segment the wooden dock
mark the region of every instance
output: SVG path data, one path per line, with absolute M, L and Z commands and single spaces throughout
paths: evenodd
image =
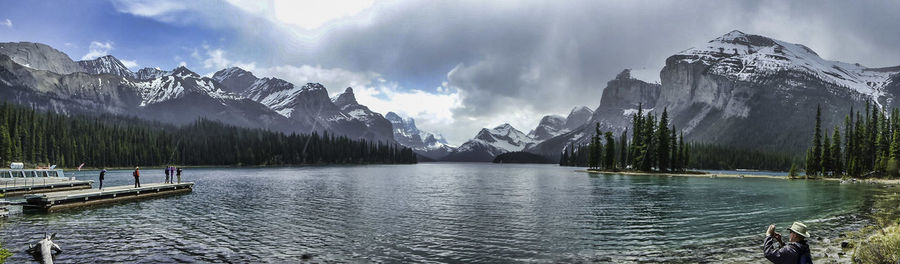
M 9 196 L 38 193 L 62 191 L 86 189 L 90 189 L 93 181 L 87 180 L 71 180 L 67 178 L 57 177 L 37 177 L 33 178 L 4 178 L 0 179 L 0 193 Z
M 26 201 L 23 208 L 28 211 L 52 212 L 67 209 L 102 204 L 113 203 L 131 200 L 191 192 L 194 182 L 185 182 L 176 184 L 154 183 L 142 184 L 142 187 L 134 188 L 133 185 L 123 186 L 116 186 L 105 188 L 102 191 L 97 189 L 81 190 L 25 195 Z

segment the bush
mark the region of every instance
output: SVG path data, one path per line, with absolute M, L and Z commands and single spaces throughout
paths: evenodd
M 0 264 L 5 263 L 5 260 L 9 257 L 13 254 L 6 249 L 2 248 L 2 244 L 0 244 Z M 0 198 L 1 198 L 5 195 L 1 194 L 0 193 Z
M 852 259 L 854 263 L 869 264 L 896 264 L 900 259 L 900 226 L 896 225 L 883 229 L 883 231 L 869 237 L 865 241 L 861 242 L 855 250 Z

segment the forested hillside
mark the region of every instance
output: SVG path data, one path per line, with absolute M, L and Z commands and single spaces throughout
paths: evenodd
M 341 136 L 313 133 L 308 135 L 279 133 L 258 129 L 242 128 L 202 119 L 185 126 L 177 126 L 127 117 L 107 115 L 93 116 L 69 116 L 39 111 L 18 105 L 2 104 L 0 108 L 0 162 L 22 161 L 32 165 L 57 165 L 61 167 L 76 167 L 82 163 L 89 167 L 149 166 L 175 164 L 180 165 L 246 165 L 361 164 L 407 164 L 416 162 L 415 154 L 409 149 L 398 145 L 350 139 Z

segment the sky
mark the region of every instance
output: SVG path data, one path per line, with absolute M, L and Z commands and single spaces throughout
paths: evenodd
M 824 58 L 878 67 L 900 65 L 900 29 L 894 20 L 900 1 L 582 1 L 471 1 L 467 0 L 399 1 L 349 0 L 309 1 L 268 0 L 188 1 L 156 0 L 16 1 L 0 0 L 0 42 L 20 41 L 41 42 L 66 52 L 74 61 L 112 54 L 133 70 L 148 67 L 170 69 L 183 65 L 205 76 L 230 66 L 242 67 L 260 77 L 278 77 L 300 86 L 307 82 L 323 83 L 333 95 L 353 86 L 359 102 L 384 115 L 390 111 L 415 119 L 419 128 L 443 134 L 452 144 L 461 144 L 483 128 L 508 123 L 527 133 L 546 114 L 564 115 L 577 106 L 596 108 L 607 82 L 624 69 L 632 69 L 633 77 L 656 83 L 667 56 L 704 43 L 734 29 L 808 46 Z

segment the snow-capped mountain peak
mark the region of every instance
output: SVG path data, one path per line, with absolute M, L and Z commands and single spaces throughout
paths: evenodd
M 153 68 L 148 67 L 138 70 L 135 74 L 135 78 L 139 80 L 148 80 L 163 76 L 169 75 L 171 73 L 170 72 L 162 70 L 159 68 Z
M 566 127 L 566 118 L 558 115 L 547 115 L 542 118 L 537 127 L 530 132 L 528 136 L 538 141 L 541 141 L 569 131 Z
M 180 66 L 172 70 L 170 75 L 181 78 L 187 78 L 189 77 L 198 78 L 201 76 L 200 75 L 188 69 L 188 68 L 184 66 Z
M 228 92 L 221 89 L 217 82 L 213 79 L 202 77 L 183 66 L 172 70 L 169 75 L 161 76 L 147 80 L 135 82 L 135 86 L 139 89 L 142 99 L 141 106 L 145 106 L 163 102 L 193 94 L 210 97 L 219 101 L 219 103 L 224 105 L 226 100 L 241 100 L 240 96 Z
M 78 64 L 84 68 L 86 72 L 93 74 L 110 74 L 130 78 L 135 78 L 135 74 L 120 61 L 112 55 L 106 55 L 92 60 L 86 60 L 78 61 Z
M 317 91 L 326 90 L 326 89 L 322 84 L 318 83 L 308 83 L 301 87 L 301 90 L 308 91 Z
M 404 119 L 394 112 L 388 112 L 384 117 L 390 122 L 393 128 L 394 139 L 402 145 L 413 149 L 420 154 L 433 159 L 439 159 L 444 157 L 456 147 L 450 145 L 443 136 L 439 134 L 418 129 L 413 118 L 408 118 Z
M 358 104 L 358 103 L 353 92 L 353 89 L 351 87 L 347 87 L 344 92 L 332 98 L 332 102 L 339 107 L 343 107 L 349 105 L 354 105 Z
M 725 76 L 741 81 L 760 81 L 765 80 L 770 76 L 783 72 L 795 72 L 809 75 L 813 77 L 838 86 L 848 88 L 872 97 L 876 101 L 884 93 L 883 87 L 890 83 L 889 78 L 898 72 L 880 69 L 872 69 L 861 65 L 823 59 L 811 49 L 803 45 L 791 43 L 758 35 L 747 34 L 736 30 L 710 41 L 703 46 L 691 48 L 669 58 L 672 62 L 701 63 L 709 65 L 709 70 L 714 74 Z
M 594 113 L 591 109 L 585 106 L 580 106 L 578 107 L 574 107 L 570 112 L 566 118 L 565 127 L 566 129 L 573 130 L 588 122 Z

